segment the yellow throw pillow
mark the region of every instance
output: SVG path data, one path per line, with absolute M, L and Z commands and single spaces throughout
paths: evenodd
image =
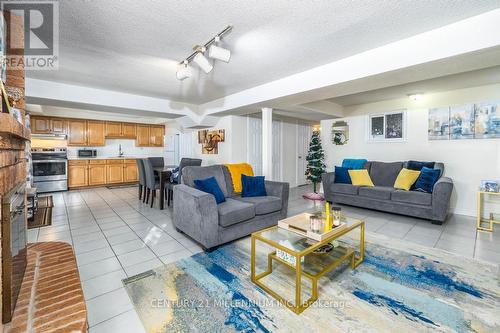
M 411 187 L 417 180 L 420 174 L 420 171 L 405 169 L 407 168 L 403 168 L 400 172 L 395 182 L 394 187 L 394 188 L 409 191 Z
M 242 188 L 241 175 L 243 174 L 249 176 L 254 176 L 253 170 L 251 165 L 247 163 L 241 163 L 237 164 L 225 164 L 228 169 L 230 173 L 233 184 L 233 188 L 235 192 L 236 193 L 240 193 L 242 192 Z
M 363 169 L 359 170 L 348 170 L 348 172 L 352 182 L 352 185 L 359 186 L 366 186 L 373 187 L 374 185 L 366 169 Z

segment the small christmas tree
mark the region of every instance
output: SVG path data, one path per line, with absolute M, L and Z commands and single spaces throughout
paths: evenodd
M 313 132 L 309 146 L 308 154 L 306 158 L 307 164 L 305 175 L 308 180 L 312 181 L 313 185 L 314 193 L 317 193 L 317 185 L 321 180 L 322 175 L 325 171 L 326 166 L 324 163 L 324 152 L 322 148 L 320 134 L 318 130 L 313 131 Z

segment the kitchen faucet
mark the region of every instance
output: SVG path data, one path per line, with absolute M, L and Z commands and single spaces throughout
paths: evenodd
M 122 150 L 122 147 L 120 143 L 119 146 L 119 157 L 122 157 L 124 154 Z

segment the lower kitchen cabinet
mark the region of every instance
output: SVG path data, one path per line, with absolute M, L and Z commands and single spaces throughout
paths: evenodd
M 110 164 L 106 165 L 107 184 L 111 184 L 122 183 L 124 182 L 123 172 L 124 168 L 123 161 L 119 161 L 123 163 L 117 164 Z
M 79 187 L 88 186 L 88 166 L 85 164 L 81 164 L 71 165 L 71 163 L 68 167 L 68 187 L 72 188 L 73 187 Z
M 88 185 L 91 186 L 98 185 L 102 185 L 106 184 L 106 179 L 107 181 L 106 174 L 106 164 L 96 165 L 91 164 L 88 168 Z
M 73 188 L 111 184 L 130 183 L 138 182 L 138 172 L 135 159 L 111 159 L 107 160 L 103 159 L 84 159 L 80 160 L 70 160 L 68 168 L 68 187 Z

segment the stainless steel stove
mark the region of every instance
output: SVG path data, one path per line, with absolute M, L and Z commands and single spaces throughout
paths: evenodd
M 36 187 L 38 193 L 61 191 L 64 191 L 68 189 L 67 181 L 68 175 L 68 170 L 67 149 L 63 147 L 61 148 L 32 148 L 31 152 L 33 167 L 33 175 L 34 187 Z

